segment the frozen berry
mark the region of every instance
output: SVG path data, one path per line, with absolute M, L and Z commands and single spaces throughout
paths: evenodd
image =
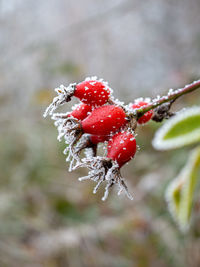
M 117 162 L 119 166 L 120 167 L 133 158 L 136 152 L 136 142 L 135 138 L 132 133 L 128 132 L 122 132 L 115 134 L 108 143 L 107 153 L 107 157 Z
M 92 111 L 90 115 L 82 121 L 82 128 L 85 133 L 89 133 L 95 135 L 108 135 L 120 129 L 126 122 L 126 114 L 124 110 L 121 107 L 113 105 L 107 105 L 98 108 Z
M 77 84 L 74 92 L 74 96 L 78 98 L 84 103 L 95 106 L 99 106 L 103 105 L 107 102 L 109 97 L 111 93 L 111 91 L 106 82 L 101 81 L 92 79 L 90 80 L 86 80 L 82 82 Z

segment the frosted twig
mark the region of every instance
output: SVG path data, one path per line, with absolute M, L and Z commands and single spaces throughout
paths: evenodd
M 199 88 L 200 88 L 200 80 L 198 80 L 191 83 L 192 84 L 185 85 L 185 87 L 179 89 L 173 90 L 174 89 L 169 89 L 168 94 L 164 96 L 160 97 L 161 96 L 157 96 L 157 98 L 153 99 L 149 104 L 143 107 L 141 107 L 135 110 L 135 114 L 138 118 L 148 111 L 154 109 L 159 106 L 160 106 L 165 103 L 169 102 L 174 101 L 181 96 L 191 92 Z

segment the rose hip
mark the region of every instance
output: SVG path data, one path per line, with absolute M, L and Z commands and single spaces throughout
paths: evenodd
M 103 105 L 107 102 L 109 97 L 111 93 L 111 91 L 106 82 L 90 79 L 92 80 L 87 80 L 80 83 L 76 85 L 74 93 L 74 96 L 78 98 L 84 103 L 95 106 L 99 106 Z
M 82 121 L 82 128 L 85 133 L 87 133 L 95 135 L 109 135 L 113 132 L 115 132 L 121 128 L 126 122 L 126 114 L 124 110 L 121 107 L 113 105 L 106 105 L 108 106 L 103 106 L 96 109 L 92 111 L 90 115 Z
M 135 138 L 132 133 L 128 132 L 122 132 L 115 134 L 110 140 L 108 143 L 107 156 L 107 157 L 117 162 L 120 168 L 127 162 L 131 160 L 134 156 L 136 152 L 136 142 Z

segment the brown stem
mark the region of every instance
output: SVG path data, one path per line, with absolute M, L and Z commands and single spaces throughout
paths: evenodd
M 190 84 L 189 84 L 182 88 L 174 90 L 169 91 L 167 95 L 159 98 L 153 99 L 147 106 L 139 108 L 136 111 L 136 115 L 138 118 L 148 111 L 154 109 L 159 106 L 165 103 L 172 101 L 174 102 L 175 100 L 181 96 L 191 92 L 199 88 L 200 86 L 200 80 L 196 80 L 198 81 L 195 81 Z

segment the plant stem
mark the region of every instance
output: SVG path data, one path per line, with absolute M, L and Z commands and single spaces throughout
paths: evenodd
M 182 88 L 174 90 L 172 89 L 171 88 L 166 96 L 158 97 L 152 100 L 147 106 L 139 108 L 136 110 L 136 114 L 138 118 L 148 111 L 154 109 L 159 106 L 165 103 L 169 102 L 174 101 L 181 96 L 191 92 L 199 88 L 200 88 L 200 80 L 196 80 L 198 81 L 195 81 L 190 84 L 189 84 Z

